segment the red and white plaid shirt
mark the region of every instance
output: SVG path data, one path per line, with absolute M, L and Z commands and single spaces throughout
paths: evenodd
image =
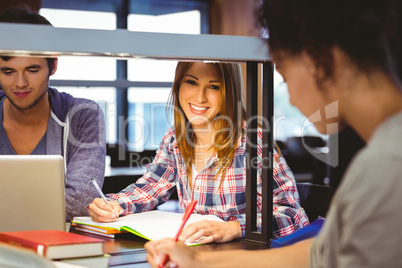
M 246 186 L 246 137 L 240 138 L 233 161 L 228 169 L 222 182 L 220 176 L 214 179 L 217 169 L 213 170 L 215 163 L 219 160 L 216 154 L 212 156 L 208 163 L 199 173 L 193 181 L 191 190 L 188 186 L 187 168 L 176 143 L 175 130 L 169 130 L 163 139 L 152 163 L 148 165 L 146 173 L 133 184 L 116 194 L 109 194 L 110 198 L 119 202 L 124 210 L 123 215 L 151 210 L 168 200 L 176 187 L 181 207 L 185 209 L 192 198 L 198 201 L 194 213 L 215 215 L 226 221 L 237 220 L 240 224 L 243 238 L 245 234 Z M 274 164 L 273 177 L 274 181 L 273 202 L 273 237 L 275 238 L 287 235 L 309 224 L 306 213 L 301 207 L 294 177 L 283 157 L 279 157 L 274 150 Z M 258 155 L 257 163 L 258 183 L 257 189 L 259 193 L 257 203 L 259 215 L 257 221 L 259 227 L 261 223 L 261 170 L 262 164 L 261 157 L 262 153 L 261 146 L 261 131 L 258 130 L 258 145 L 257 149 Z

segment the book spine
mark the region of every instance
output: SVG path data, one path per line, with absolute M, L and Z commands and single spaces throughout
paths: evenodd
M 0 233 L 0 241 L 3 242 L 7 243 L 11 245 L 22 247 L 33 250 L 34 251 L 39 255 L 45 257 L 46 255 L 46 246 L 41 244 L 36 243 L 32 241 L 28 241 L 21 238 L 11 237 L 8 236 L 3 234 L 2 236 Z

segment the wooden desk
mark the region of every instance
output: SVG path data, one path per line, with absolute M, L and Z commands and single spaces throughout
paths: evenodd
M 112 239 L 105 238 L 104 248 L 104 252 L 110 254 L 109 267 L 119 267 L 123 268 L 134 267 L 134 268 L 151 267 L 147 262 L 146 257 L 147 253 L 144 247 L 146 240 L 132 234 L 122 234 L 117 237 L 118 238 Z M 215 244 L 210 244 L 199 246 L 195 246 L 194 249 L 204 251 L 228 250 L 231 249 L 243 249 L 247 250 L 264 249 L 268 248 L 269 246 L 247 242 L 242 240 L 238 240 L 227 243 Z
M 110 254 L 109 267 L 127 268 L 132 267 L 136 268 L 151 267 L 147 262 L 146 257 L 147 253 L 143 245 L 148 241 L 130 233 L 125 233 L 123 234 L 119 234 L 115 239 L 103 238 L 105 240 L 104 247 L 104 252 Z M 238 240 L 226 243 L 216 243 L 193 247 L 197 250 L 208 251 L 224 250 L 235 249 L 243 249 L 248 250 L 265 249 L 270 247 L 266 245 L 253 243 L 242 240 Z M 158 210 L 177 212 L 181 212 L 181 209 L 177 200 L 170 200 L 162 205 L 158 206 Z M 78 233 L 90 236 L 93 236 L 87 233 L 77 232 Z M 73 226 L 71 232 L 76 232 Z M 101 236 L 92 235 L 99 238 Z

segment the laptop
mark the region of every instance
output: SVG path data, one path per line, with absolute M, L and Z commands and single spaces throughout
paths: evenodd
M 52 229 L 66 231 L 65 200 L 64 177 L 64 170 L 63 157 L 56 155 L 0 155 L 0 219 L 0 232 L 13 231 L 38 230 L 47 230 Z

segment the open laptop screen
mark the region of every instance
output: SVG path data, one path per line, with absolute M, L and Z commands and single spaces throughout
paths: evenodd
M 0 155 L 0 196 L 1 200 L 0 205 L 0 232 L 11 231 L 38 230 L 55 229 L 65 231 L 66 227 L 65 206 L 64 173 L 63 157 L 54 155 Z

